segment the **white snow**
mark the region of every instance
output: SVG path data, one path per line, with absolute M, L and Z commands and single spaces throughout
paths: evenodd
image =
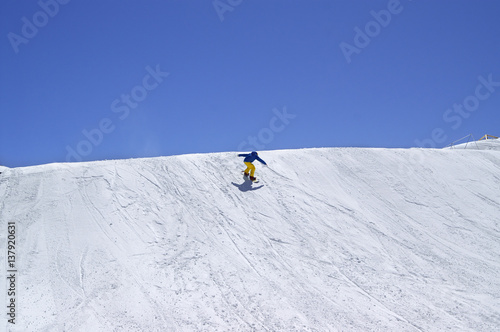
M 495 151 L 413 149 L 376 149 L 337 148 L 265 151 L 259 154 L 271 167 L 256 164 L 260 184 L 245 182 L 239 172 L 245 167 L 235 153 L 188 155 L 158 158 L 54 165 L 7 169 L 0 177 L 0 260 L 5 273 L 8 222 L 16 223 L 17 315 L 15 326 L 2 320 L 0 327 L 12 331 L 449 331 L 500 331 L 500 153 Z M 6 278 L 2 277 L 0 283 L 2 308 L 7 306 Z
M 484 150 L 495 150 L 500 151 L 500 139 L 486 139 L 484 140 L 467 142 L 447 147 L 447 149 L 463 149 Z

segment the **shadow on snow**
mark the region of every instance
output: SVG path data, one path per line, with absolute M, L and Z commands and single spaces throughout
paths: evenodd
M 245 176 L 244 178 L 244 182 L 241 184 L 239 184 L 232 182 L 233 185 L 237 187 L 240 191 L 245 192 L 256 190 L 257 190 L 263 187 L 265 185 L 261 185 L 257 187 L 254 187 L 252 186 L 253 182 L 247 178 Z

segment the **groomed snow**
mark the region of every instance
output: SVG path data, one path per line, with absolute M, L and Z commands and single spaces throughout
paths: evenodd
M 454 145 L 450 147 L 447 147 L 447 149 L 456 149 L 489 150 L 493 150 L 500 151 L 500 139 L 486 139 L 488 140 L 473 141 L 465 143 Z
M 496 151 L 414 149 L 364 149 L 338 148 L 271 151 L 264 151 L 259 154 L 271 167 L 256 164 L 261 183 L 253 185 L 242 178 L 243 163 L 236 152 L 73 164 L 54 164 L 34 167 L 7 169 L 0 177 L 0 258 L 5 272 L 7 222 L 16 222 L 18 279 L 16 326 L 3 321 L 0 326 L 12 331 L 377 331 L 499 331 L 500 324 L 500 153 Z M 0 278 L 2 306 L 7 304 L 6 278 Z

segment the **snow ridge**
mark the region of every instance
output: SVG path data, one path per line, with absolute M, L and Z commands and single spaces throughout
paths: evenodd
M 240 173 L 244 166 L 235 153 L 200 154 L 157 158 L 69 164 L 55 164 L 6 170 L 0 177 L 0 246 L 5 249 L 7 222 L 15 221 L 18 231 L 18 320 L 15 326 L 5 323 L 8 331 L 295 331 L 343 331 L 376 330 L 421 331 L 492 331 L 500 328 L 500 154 L 496 151 L 412 149 L 376 149 L 326 148 L 296 150 L 264 151 L 259 154 L 270 166 L 256 165 L 260 184 L 246 182 Z M 5 278 L 1 278 L 0 288 L 6 290 Z M 0 259 L 5 263 L 5 252 L 2 248 Z

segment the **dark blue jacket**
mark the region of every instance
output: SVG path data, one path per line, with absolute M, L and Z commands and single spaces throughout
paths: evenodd
M 241 157 L 245 157 L 244 162 L 253 162 L 256 160 L 260 161 L 262 164 L 267 165 L 265 161 L 264 161 L 260 158 L 258 156 L 257 152 L 254 151 L 254 152 L 247 154 L 240 154 L 237 156 Z

